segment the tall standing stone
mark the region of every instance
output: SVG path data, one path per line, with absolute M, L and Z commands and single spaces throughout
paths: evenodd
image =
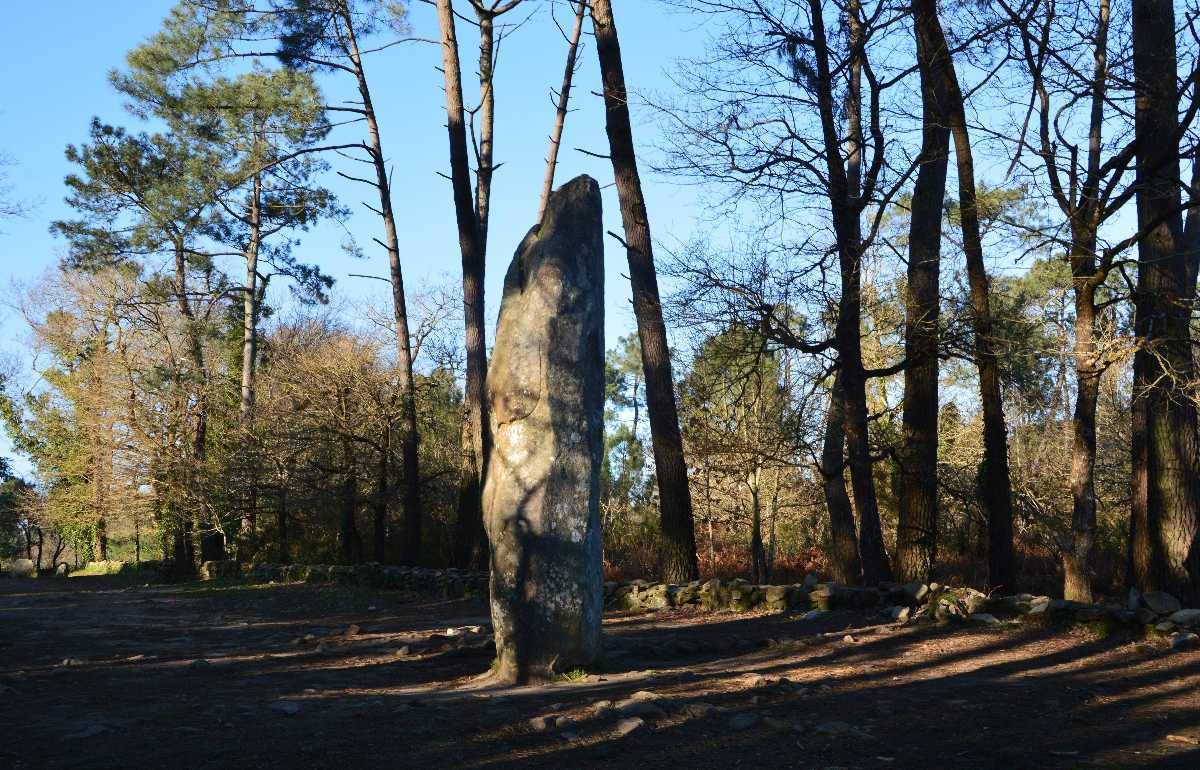
M 495 632 L 499 678 L 513 683 L 542 679 L 596 662 L 601 650 L 602 581 L 599 500 L 603 421 L 603 236 L 600 188 L 595 180 L 582 175 L 552 193 L 541 226 L 531 230 L 517 250 L 506 275 L 495 344 L 487 377 L 493 442 L 483 497 L 485 521 L 491 547 L 491 610 Z

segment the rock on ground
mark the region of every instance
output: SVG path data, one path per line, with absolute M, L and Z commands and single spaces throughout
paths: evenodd
M 31 559 L 20 558 L 13 561 L 9 571 L 10 575 L 15 578 L 29 578 L 38 576 L 35 563 Z

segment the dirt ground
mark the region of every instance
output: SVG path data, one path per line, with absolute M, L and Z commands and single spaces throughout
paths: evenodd
M 0 767 L 394 767 L 429 768 L 558 767 L 785 767 L 841 768 L 1200 767 L 1200 652 L 1168 653 L 1163 644 L 1066 628 L 896 626 L 864 613 L 840 612 L 816 621 L 793 615 L 705 615 L 679 610 L 636 616 L 612 614 L 604 619 L 608 659 L 603 673 L 539 687 L 502 688 L 486 681 L 492 653 L 477 632 L 487 621 L 486 607 L 478 601 L 437 601 L 394 592 L 308 586 L 131 586 L 103 578 L 0 582 Z M 598 701 L 619 701 L 639 692 L 642 727 L 619 737 L 622 715 L 594 707 Z

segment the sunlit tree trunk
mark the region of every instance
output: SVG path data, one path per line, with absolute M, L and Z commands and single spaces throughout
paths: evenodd
M 941 24 L 936 13 L 922 14 L 923 34 L 929 42 L 932 69 L 946 98 L 945 113 L 954 143 L 959 185 L 959 203 L 960 223 L 968 276 L 970 313 L 974 332 L 974 348 L 983 417 L 984 459 L 980 482 L 980 498 L 986 513 L 988 529 L 988 585 L 995 590 L 1013 590 L 1016 578 L 1013 545 L 1013 518 L 1011 485 L 1007 452 L 1007 432 L 1003 410 L 999 365 L 993 328 L 989 280 L 984 259 L 976 192 L 973 153 L 966 117 L 964 99 Z
M 592 0 L 592 16 L 604 93 L 607 135 L 624 228 L 634 311 L 641 345 L 648 409 L 660 497 L 662 540 L 660 567 L 664 581 L 684 582 L 698 578 L 693 514 L 675 396 L 670 355 L 660 299 L 647 211 L 637 167 L 620 47 L 610 0 Z
M 1187 602 L 1200 598 L 1200 546 L 1197 517 L 1200 510 L 1200 448 L 1198 444 L 1196 406 L 1193 393 L 1195 368 L 1190 327 L 1195 291 L 1195 255 L 1190 252 L 1180 204 L 1181 181 L 1178 162 L 1180 137 L 1174 5 L 1170 0 L 1141 0 L 1133 4 L 1133 58 L 1137 99 L 1135 116 L 1138 227 L 1144 234 L 1138 244 L 1138 276 L 1135 297 L 1135 328 L 1140 344 L 1134 363 L 1134 493 L 1132 511 L 1131 563 L 1133 580 L 1142 590 L 1168 590 Z

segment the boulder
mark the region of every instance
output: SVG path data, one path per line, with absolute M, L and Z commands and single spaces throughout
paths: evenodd
M 241 574 L 239 563 L 235 560 L 220 560 L 218 561 L 206 561 L 201 564 L 200 573 L 200 578 L 205 581 L 230 578 L 238 578 Z
M 20 558 L 13 561 L 9 569 L 10 576 L 16 578 L 37 578 L 37 572 L 36 564 L 31 559 Z
M 789 586 L 779 585 L 772 585 L 763 587 L 763 602 L 766 609 L 777 611 L 783 611 L 789 609 Z
M 599 507 L 601 466 L 603 461 L 604 357 L 604 280 L 601 196 L 597 181 L 581 175 L 551 194 L 543 221 L 526 235 L 508 268 L 487 382 L 493 443 L 483 498 L 484 517 L 491 549 L 491 607 L 497 651 L 496 677 L 509 682 L 547 679 L 568 670 L 592 665 L 601 653 L 602 574 Z
M 1200 609 L 1182 609 L 1173 613 L 1168 619 L 1179 626 L 1191 628 L 1200 626 Z
M 1142 595 L 1141 600 L 1144 606 L 1156 613 L 1160 615 L 1170 615 L 1183 608 L 1179 600 L 1170 594 L 1162 591 L 1151 591 Z
M 1189 631 L 1179 631 L 1172 634 L 1171 641 L 1172 650 L 1177 651 L 1182 651 L 1197 648 L 1200 644 L 1200 635 Z
M 645 721 L 639 717 L 630 717 L 619 721 L 614 728 L 617 737 L 623 738 L 628 736 L 645 728 Z
M 67 577 L 70 572 L 70 566 L 66 563 L 60 563 L 55 570 L 55 575 L 59 577 Z
M 756 587 L 744 581 L 734 580 L 730 586 L 729 609 L 741 612 L 752 610 L 762 598 L 762 592 Z
M 679 586 L 671 597 L 672 605 L 677 607 L 694 604 L 700 602 L 700 585 L 699 581 L 693 581 L 687 585 Z
M 665 584 L 652 584 L 645 589 L 639 591 L 639 601 L 641 609 L 654 611 L 666 609 L 671 606 L 669 595 L 669 586 Z
M 915 581 L 904 585 L 900 588 L 910 603 L 915 604 L 923 603 L 929 594 L 929 587 L 925 584 L 918 581 Z
M 702 584 L 699 590 L 700 605 L 703 609 L 710 612 L 725 609 L 729 602 L 729 589 L 725 587 L 721 580 L 714 578 Z

